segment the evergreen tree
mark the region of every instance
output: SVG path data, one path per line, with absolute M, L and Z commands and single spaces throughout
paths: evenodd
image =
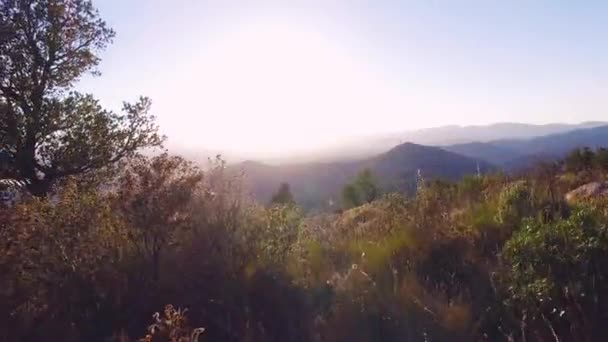
M 354 180 L 343 188 L 342 193 L 342 200 L 344 208 L 350 208 L 362 205 L 362 204 L 369 203 L 377 199 L 380 193 L 380 190 L 372 173 L 369 169 L 365 169 L 364 171 L 360 172 Z
M 284 182 L 280 184 L 279 188 L 275 194 L 273 196 L 271 200 L 271 204 L 276 205 L 288 205 L 295 204 L 295 201 L 293 196 L 290 190 L 290 187 L 288 183 Z

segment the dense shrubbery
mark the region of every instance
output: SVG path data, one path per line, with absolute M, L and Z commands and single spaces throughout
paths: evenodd
M 2 340 L 39 340 L 51 335 L 61 340 L 106 340 L 114 336 L 140 337 L 154 312 L 168 303 L 189 308 L 188 317 L 193 326 L 206 328 L 201 341 L 410 341 L 533 340 L 604 340 L 602 325 L 608 313 L 606 299 L 608 266 L 608 207 L 604 201 L 591 201 L 584 206 L 566 207 L 563 190 L 573 187 L 556 167 L 549 181 L 545 172 L 515 179 L 494 175 L 467 178 L 456 184 L 422 180 L 415 197 L 391 194 L 341 213 L 306 216 L 292 203 L 261 206 L 245 198 L 240 180 L 226 173 L 223 161 L 215 161 L 203 172 L 180 158 L 163 155 L 154 158 L 130 160 L 119 174 L 101 188 L 75 178 L 65 181 L 52 199 L 32 198 L 17 206 L 1 210 L 0 233 L 4 246 L 0 255 Z
M 419 173 L 416 196 L 406 197 L 398 193 L 381 195 L 370 172 L 363 171 L 343 192 L 343 212 L 307 215 L 296 206 L 288 184 L 282 184 L 268 207 L 246 198 L 240 178 L 227 171 L 225 163 L 218 157 L 203 171 L 184 159 L 163 154 L 148 159 L 136 154 L 140 149 L 161 144 L 147 99 L 126 107 L 122 116 L 102 109 L 92 96 L 70 92 L 75 81 L 98 64 L 97 52 L 114 37 L 88 0 L 8 0 L 0 2 L 0 143 L 2 184 L 27 188 L 34 196 L 24 196 L 16 206 L 0 207 L 0 341 L 126 341 L 143 337 L 143 341 L 404 341 L 605 341 L 608 337 L 602 324 L 608 319 L 608 230 L 608 200 L 588 199 L 569 205 L 563 200 L 566 191 L 592 180 L 604 180 L 608 165 L 607 150 L 576 150 L 561 164 L 546 164 L 522 176 L 480 175 L 464 179 L 457 184 L 424 180 Z M 152 314 L 164 306 L 163 314 Z

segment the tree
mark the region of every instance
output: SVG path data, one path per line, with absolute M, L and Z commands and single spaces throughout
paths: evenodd
M 378 196 L 380 192 L 375 179 L 372 173 L 368 168 L 358 175 L 355 181 L 355 184 L 359 191 L 362 200 L 368 203 L 374 201 Z
M 596 152 L 595 163 L 597 167 L 604 171 L 608 171 L 608 148 L 599 148 Z
M 280 205 L 284 205 L 295 204 L 295 201 L 293 196 L 290 190 L 290 187 L 288 183 L 284 182 L 282 183 L 281 183 L 278 190 L 273 196 L 271 200 L 271 204 L 275 205 L 279 204 Z
M 569 153 L 566 157 L 564 161 L 565 165 L 567 171 L 574 172 L 587 171 L 591 169 L 593 165 L 595 154 L 590 148 L 586 147 L 584 148 L 578 148 Z
M 99 73 L 95 68 L 100 60 L 97 54 L 112 41 L 114 33 L 99 16 L 90 0 L 3 0 L 0 4 L 0 109 L 0 150 L 9 154 L 12 173 L 11 177 L 29 180 L 28 188 L 34 195 L 45 196 L 56 181 L 71 175 L 77 175 L 107 166 L 133 154 L 140 148 L 160 145 L 163 139 L 158 135 L 153 116 L 149 115 L 150 100 L 143 97 L 133 104 L 125 103 L 121 114 L 103 109 L 92 95 L 83 94 L 73 91 L 74 84 L 87 72 Z
M 116 200 L 117 207 L 129 229 L 129 236 L 140 256 L 151 264 L 151 272 L 153 280 L 158 281 L 161 256 L 170 243 L 175 242 L 176 235 L 181 229 L 188 228 L 191 218 L 191 203 L 202 180 L 203 174 L 188 162 L 179 157 L 172 157 L 164 154 L 153 158 L 137 158 L 130 163 L 119 180 L 119 189 Z
M 348 208 L 356 207 L 357 206 L 361 205 L 361 199 L 360 201 L 358 190 L 354 184 L 350 183 L 350 184 L 345 185 L 342 191 L 342 203 L 343 207 Z
M 369 203 L 378 198 L 380 191 L 375 179 L 372 173 L 369 169 L 365 169 L 357 175 L 355 179 L 344 187 L 342 193 L 342 197 L 343 205 L 348 208 L 359 206 L 365 203 Z

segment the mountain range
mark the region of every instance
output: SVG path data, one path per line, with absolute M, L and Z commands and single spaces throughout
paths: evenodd
M 472 143 L 484 143 L 505 140 L 525 140 L 548 135 L 564 133 L 576 130 L 591 128 L 608 125 L 608 122 L 589 121 L 577 124 L 569 124 L 557 123 L 540 125 L 517 123 L 498 123 L 487 125 L 465 126 L 452 125 L 409 131 L 402 131 L 394 133 L 385 133 L 361 137 L 354 137 L 331 148 L 306 156 L 290 156 L 283 158 L 283 162 L 289 162 L 307 160 L 311 161 L 318 160 L 330 161 L 369 157 L 386 151 L 393 147 L 405 142 L 409 142 L 423 145 L 436 146 L 447 146 Z M 280 164 L 281 160 L 271 161 Z
M 583 128 L 526 139 L 506 139 L 487 142 L 474 142 L 445 146 L 441 147 L 448 151 L 470 157 L 484 160 L 507 171 L 517 170 L 525 167 L 536 161 L 549 160 L 561 158 L 576 147 L 586 147 L 595 148 L 608 146 L 608 125 L 589 128 Z
M 340 192 L 343 186 L 357 175 L 362 170 L 368 169 L 373 173 L 382 189 L 406 192 L 412 192 L 415 188 L 418 171 L 426 178 L 453 180 L 458 179 L 467 174 L 473 174 L 477 172 L 487 172 L 493 168 L 490 163 L 443 150 L 437 147 L 426 146 L 410 143 L 405 143 L 397 146 L 384 153 L 368 158 L 350 161 L 325 162 L 277 165 L 271 165 L 250 161 L 235 166 L 240 170 L 244 171 L 246 184 L 254 197 L 265 202 L 269 200 L 282 181 L 289 183 L 296 200 L 301 205 L 306 208 L 316 208 L 320 206 L 330 206 L 339 200 Z
M 512 171 L 521 169 L 541 160 L 549 160 L 562 157 L 574 148 L 586 146 L 593 147 L 608 146 L 608 125 L 594 122 L 577 125 L 556 124 L 539 126 L 519 124 L 498 124 L 489 126 L 459 127 L 444 127 L 426 130 L 429 135 L 425 140 L 439 142 L 439 136 L 443 136 L 442 141 L 461 141 L 468 135 L 468 141 L 459 144 L 428 146 L 410 142 L 397 144 L 383 152 L 371 155 L 369 145 L 362 141 L 362 146 L 366 146 L 364 157 L 350 156 L 328 161 L 322 161 L 274 164 L 255 161 L 247 161 L 231 165 L 231 170 L 244 171 L 246 185 L 253 197 L 267 203 L 283 181 L 289 183 L 296 200 L 303 208 L 326 209 L 338 204 L 341 188 L 365 168 L 371 170 L 384 190 L 397 191 L 411 193 L 415 188 L 418 170 L 426 178 L 433 179 L 456 180 L 468 174 L 498 170 Z M 422 140 L 422 133 L 418 132 L 410 136 Z M 491 137 L 499 137 L 495 140 L 486 140 Z
M 349 161 L 371 157 L 383 153 L 400 144 L 407 142 L 423 145 L 448 147 L 454 145 L 464 145 L 472 143 L 487 143 L 505 140 L 524 140 L 543 136 L 608 125 L 608 122 L 585 122 L 577 124 L 567 124 L 559 123 L 539 125 L 506 122 L 488 125 L 466 126 L 458 126 L 454 125 L 390 133 L 382 133 L 364 136 L 354 136 L 348 139 L 340 139 L 330 146 L 312 151 L 295 153 L 288 151 L 281 155 L 269 156 L 262 153 L 256 154 L 239 153 L 238 150 L 206 149 L 200 147 L 178 145 L 169 140 L 167 148 L 173 154 L 180 155 L 195 162 L 205 165 L 208 159 L 220 155 L 231 164 L 252 160 L 260 161 L 266 164 L 276 165 L 323 162 Z M 310 136 L 315 136 L 313 131 Z

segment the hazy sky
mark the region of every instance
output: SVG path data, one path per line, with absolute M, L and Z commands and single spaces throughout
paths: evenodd
M 103 54 L 102 78 L 85 78 L 79 88 L 94 93 L 109 108 L 118 108 L 123 100 L 133 100 L 139 95 L 151 96 L 161 128 L 173 144 L 243 152 L 260 151 L 271 153 L 308 150 L 346 137 L 452 124 L 464 125 L 508 121 L 539 123 L 608 120 L 608 1 L 481 0 L 477 1 L 391 1 L 321 0 L 298 1 L 106 0 L 96 0 L 96 4 L 105 20 L 118 32 L 115 41 Z

